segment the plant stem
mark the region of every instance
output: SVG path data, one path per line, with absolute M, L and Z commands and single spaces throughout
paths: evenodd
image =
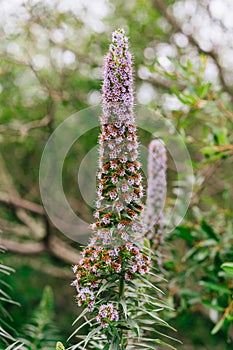
M 125 286 L 125 282 L 124 277 L 121 277 L 119 283 L 120 281 L 119 286 L 119 298 L 123 298 L 124 296 Z
M 119 281 L 119 300 L 120 300 L 124 298 L 125 286 L 125 280 L 123 276 L 122 276 Z M 121 330 L 120 333 L 120 350 L 123 350 L 123 330 Z M 120 315 L 124 312 L 123 307 L 119 302 L 119 313 Z

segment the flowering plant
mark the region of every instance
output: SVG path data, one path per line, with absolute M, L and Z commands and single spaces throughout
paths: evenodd
M 158 257 L 158 262 L 161 263 L 161 249 L 163 242 L 163 231 L 164 227 L 163 216 L 163 212 L 165 203 L 167 186 L 166 179 L 166 161 L 167 163 L 166 149 L 162 140 L 156 139 L 157 140 L 152 140 L 149 146 L 148 165 L 148 177 L 147 198 L 145 211 L 143 216 L 143 220 L 145 228 L 145 235 L 150 241 L 151 246 L 155 252 Z
M 143 195 L 142 180 L 138 158 L 138 146 L 133 109 L 133 84 L 132 61 L 128 46 L 128 40 L 121 28 L 113 33 L 109 52 L 105 60 L 104 79 L 102 91 L 103 109 L 103 114 L 100 119 L 101 125 L 101 134 L 99 138 L 99 162 L 97 198 L 95 215 L 96 221 L 92 226 L 93 235 L 88 246 L 83 249 L 81 262 L 73 267 L 76 277 L 73 283 L 77 290 L 77 300 L 79 306 L 84 306 L 84 310 L 77 320 L 84 316 L 85 321 L 74 333 L 86 325 L 90 325 L 90 333 L 71 349 L 86 349 L 86 345 L 101 349 L 123 350 L 124 349 L 153 348 L 153 344 L 163 344 L 160 340 L 144 336 L 150 331 L 160 333 L 154 328 L 155 324 L 168 326 L 166 322 L 157 316 L 157 312 L 167 306 L 161 300 L 147 293 L 148 288 L 152 288 L 157 293 L 161 293 L 160 289 L 150 281 L 150 277 L 157 278 L 149 268 L 151 261 L 149 249 L 143 245 L 143 235 L 144 231 L 141 216 L 143 209 L 141 199 Z

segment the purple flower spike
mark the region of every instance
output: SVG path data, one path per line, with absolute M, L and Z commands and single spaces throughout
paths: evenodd
M 151 242 L 152 246 L 155 250 L 159 250 L 161 246 L 162 242 L 163 226 L 163 211 L 165 203 L 167 186 L 166 179 L 166 164 L 167 160 L 166 151 L 163 141 L 158 139 L 158 140 L 152 140 L 149 146 L 148 165 L 148 181 L 147 196 L 146 209 L 143 218 L 144 223 L 146 232 L 146 236 Z
M 141 182 L 141 176 L 139 172 L 140 165 L 137 160 L 138 156 L 138 145 L 136 133 L 136 128 L 133 111 L 133 77 L 131 56 L 128 46 L 128 40 L 123 29 L 119 29 L 112 34 L 112 41 L 105 62 L 102 100 L 103 108 L 103 114 L 100 119 L 101 125 L 101 134 L 99 139 L 100 147 L 99 171 L 98 176 L 99 181 L 97 205 L 98 209 L 96 215 L 99 218 L 93 228 L 96 233 L 96 244 L 102 242 L 98 233 L 98 229 L 105 228 L 106 234 L 111 236 L 111 244 L 120 245 L 125 242 L 125 238 L 128 234 L 133 239 L 135 232 L 133 224 L 138 224 L 139 230 L 142 228 L 140 214 L 143 209 L 141 199 L 143 192 Z M 125 232 L 118 234 L 123 227 Z
M 112 43 L 110 46 L 109 52 L 105 58 L 104 79 L 102 90 L 103 110 L 104 114 L 101 121 L 103 123 L 108 123 L 118 119 L 118 121 L 128 124 L 134 123 L 133 110 L 133 80 L 132 61 L 128 46 L 128 40 L 123 29 L 119 29 L 112 34 Z
M 96 319 L 105 328 L 124 317 L 124 313 L 116 311 L 112 303 L 117 304 L 118 300 L 107 300 L 111 303 L 101 305 L 101 295 L 98 291 L 100 286 L 115 275 L 115 285 L 111 288 L 118 288 L 124 281 L 136 278 L 147 273 L 149 269 L 150 259 L 138 246 L 142 247 L 143 233 L 143 227 L 141 219 L 141 213 L 143 209 L 141 198 L 143 196 L 142 181 L 138 159 L 138 145 L 133 110 L 133 80 L 131 54 L 128 49 L 128 40 L 123 30 L 119 29 L 113 33 L 110 50 L 105 59 L 105 63 L 102 100 L 103 113 L 100 118 L 101 126 L 99 157 L 99 170 L 97 175 L 98 181 L 96 209 L 94 216 L 96 220 L 92 227 L 94 233 L 88 246 L 81 252 L 83 259 L 73 268 L 76 278 L 73 284 L 76 288 L 78 293 L 77 298 L 79 306 L 84 305 L 92 312 L 96 314 Z

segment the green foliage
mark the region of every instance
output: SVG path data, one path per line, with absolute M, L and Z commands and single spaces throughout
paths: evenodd
M 23 335 L 24 348 L 30 350 L 54 350 L 56 343 L 57 335 L 57 331 L 54 325 L 54 320 L 53 322 L 54 314 L 54 303 L 53 294 L 51 288 L 47 286 L 44 290 L 41 301 L 38 307 L 34 312 L 30 323 L 24 326 Z
M 16 350 L 23 349 L 23 344 L 19 341 L 17 341 L 15 342 L 9 346 L 8 346 L 6 350 Z
M 101 328 L 94 318 L 86 319 L 87 310 L 85 308 L 74 323 L 82 322 L 72 334 L 70 338 L 75 335 L 82 339 L 76 344 L 69 349 L 86 349 L 123 350 L 133 348 L 154 349 L 154 345 L 162 345 L 172 349 L 176 349 L 171 343 L 179 341 L 163 332 L 161 329 L 176 331 L 168 323 L 161 318 L 160 314 L 162 310 L 168 310 L 172 308 L 163 300 L 163 293 L 161 289 L 156 286 L 162 279 L 151 271 L 149 281 L 142 276 L 138 281 L 125 281 L 125 286 L 124 297 L 119 297 L 118 301 L 126 317 L 124 320 L 118 322 L 118 325 L 110 330 L 100 332 Z M 106 290 L 106 300 L 113 291 L 111 284 L 107 283 L 101 287 L 101 291 Z M 85 335 L 77 335 L 87 324 L 91 330 Z
M 233 277 L 233 263 L 229 262 L 226 262 L 222 264 L 221 267 L 226 273 L 229 277 Z
M 194 190 L 190 206 L 183 225 L 176 228 L 167 240 L 167 244 L 174 244 L 168 254 L 172 253 L 172 258 L 165 261 L 164 265 L 166 269 L 170 287 L 170 297 L 176 309 L 176 313 L 197 310 L 204 313 L 213 323 L 211 334 L 215 335 L 221 332 L 225 335 L 227 342 L 232 343 L 233 306 L 232 299 L 233 292 L 231 263 L 233 259 L 232 232 L 232 204 L 228 198 L 232 198 L 232 193 L 228 189 L 232 180 L 229 174 L 229 164 L 232 164 L 232 126 L 233 122 L 232 115 L 232 105 L 225 93 L 212 84 L 206 81 L 205 74 L 208 57 L 201 55 L 194 61 L 187 60 L 185 65 L 174 58 L 170 60 L 173 67 L 172 73 L 168 73 L 157 60 L 152 69 L 170 82 L 171 90 L 167 93 L 177 98 L 179 107 L 168 112 L 161 107 L 161 111 L 172 119 L 176 127 L 183 136 L 189 146 L 194 172 Z M 172 313 L 167 316 L 172 318 Z M 176 290 L 174 295 L 174 285 Z
M 3 349 L 10 343 L 14 342 L 14 337 L 16 333 L 16 331 L 12 327 L 10 323 L 12 322 L 12 318 L 8 311 L 7 310 L 8 305 L 12 304 L 20 306 L 19 305 L 19 304 L 13 300 L 9 292 L 11 292 L 11 288 L 9 283 L 7 283 L 3 277 L 8 276 L 9 276 L 15 271 L 11 268 L 1 263 L 1 260 L 0 262 L 0 348 Z M 0 246 L 0 254 L 4 253 L 4 248 Z
M 232 296 L 233 292 L 232 279 L 232 263 L 225 263 L 227 259 L 233 260 L 233 251 L 231 242 L 232 238 L 231 228 L 229 227 L 224 234 L 224 239 L 221 238 L 221 234 L 215 226 L 214 230 L 205 220 L 201 220 L 200 226 L 183 228 L 183 227 L 177 228 L 172 239 L 179 238 L 187 241 L 187 251 L 181 258 L 180 264 L 184 263 L 185 269 L 180 266 L 178 256 L 175 257 L 176 261 L 174 268 L 180 270 L 179 275 L 175 277 L 178 285 L 183 286 L 180 290 L 180 301 L 181 309 L 192 307 L 201 303 L 206 308 L 210 318 L 214 321 L 215 325 L 210 333 L 215 334 L 221 330 L 227 335 L 229 340 L 231 336 L 230 329 L 233 319 L 233 307 Z M 214 312 L 209 311 L 214 310 Z
M 35 310 L 30 323 L 24 326 L 23 339 L 15 340 L 19 338 L 16 330 L 8 322 L 12 322 L 12 318 L 7 309 L 7 305 L 11 304 L 19 306 L 19 303 L 13 301 L 8 292 L 11 288 L 9 284 L 2 278 L 0 280 L 1 287 L 0 292 L 0 311 L 1 315 L 0 322 L 0 349 L 5 350 L 15 350 L 19 349 L 38 350 L 45 350 L 54 349 L 57 337 L 57 331 L 53 323 L 54 311 L 54 303 L 52 291 L 50 287 L 45 287 L 40 304 L 36 310 Z M 0 273 L 9 277 L 14 270 L 6 265 L 0 264 Z M 60 342 L 60 350 L 64 349 L 64 348 Z M 1 248 L 0 252 L 3 253 L 5 249 Z

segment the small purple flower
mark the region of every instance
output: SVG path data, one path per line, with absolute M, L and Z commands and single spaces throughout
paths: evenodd
M 122 178 L 125 174 L 125 170 L 124 169 L 120 169 L 119 174 Z
M 127 183 L 122 183 L 121 186 L 121 191 L 123 192 L 127 192 L 129 189 L 129 185 L 128 187 Z
M 126 232 L 122 232 L 121 234 L 121 238 L 125 241 L 127 241 L 129 238 L 128 234 Z
M 125 225 L 123 223 L 119 222 L 117 226 L 118 229 L 121 229 L 125 227 Z
M 127 250 L 130 251 L 131 250 L 133 246 L 131 242 L 127 242 L 125 245 Z
M 117 211 L 120 212 L 124 209 L 124 206 L 122 202 L 117 202 L 115 206 L 116 206 Z
M 138 267 L 136 264 L 133 264 L 131 268 L 131 272 L 135 273 L 137 271 Z
M 77 265 L 74 265 L 72 268 L 73 272 L 76 273 L 77 269 Z
M 132 195 L 128 194 L 125 196 L 125 201 L 128 205 L 129 204 L 131 203 L 133 199 Z
M 110 222 L 110 218 L 105 216 L 102 218 L 102 222 L 105 224 L 109 224 Z
M 115 257 L 117 257 L 119 252 L 119 248 L 115 248 L 109 252 L 109 255 Z

